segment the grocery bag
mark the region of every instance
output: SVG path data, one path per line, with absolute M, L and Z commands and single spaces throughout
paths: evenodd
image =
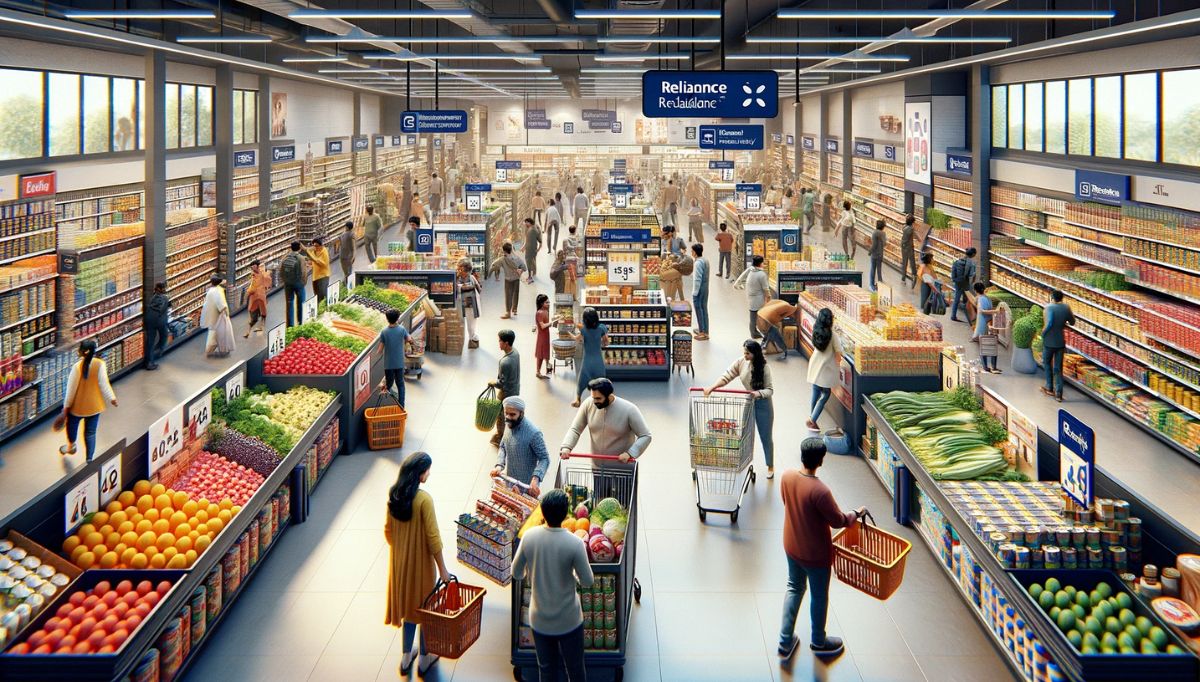
M 478 430 L 486 432 L 494 429 L 502 407 L 502 404 L 498 397 L 496 388 L 490 385 L 477 397 L 475 416 L 475 425 Z

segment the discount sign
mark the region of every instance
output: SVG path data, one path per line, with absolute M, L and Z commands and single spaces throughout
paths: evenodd
M 641 252 L 624 252 L 608 251 L 607 256 L 607 284 L 611 286 L 640 286 L 642 281 L 642 269 Z
M 186 415 L 190 440 L 203 436 L 211 420 L 212 412 L 212 400 L 210 391 L 206 393 L 188 406 Z
M 99 501 L 100 505 L 106 505 L 118 496 L 121 488 L 122 452 L 118 452 L 110 458 L 101 466 L 100 476 Z
M 147 434 L 148 442 L 149 473 L 152 476 L 176 454 L 182 449 L 183 441 L 184 415 L 183 405 L 173 409 L 160 419 L 152 424 Z
M 88 515 L 99 510 L 99 486 L 96 474 L 92 473 L 78 483 L 64 496 L 65 526 L 65 533 L 68 534 L 83 522 Z
M 267 345 L 268 358 L 272 358 L 283 350 L 286 344 L 286 327 L 285 323 L 280 323 L 268 331 L 268 347 Z
M 1091 508 L 1093 497 L 1094 447 L 1095 437 L 1092 429 L 1064 410 L 1059 410 L 1059 429 L 1058 437 L 1060 448 L 1060 486 L 1075 502 L 1086 508 Z

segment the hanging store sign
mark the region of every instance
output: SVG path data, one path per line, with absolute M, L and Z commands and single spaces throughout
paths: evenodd
M 1091 508 L 1094 493 L 1093 488 L 1094 455 L 1095 437 L 1093 430 L 1066 411 L 1060 409 L 1058 420 L 1059 425 L 1058 438 L 1060 449 L 1060 486 L 1075 502 L 1086 508 Z
M 966 155 L 946 153 L 946 172 L 955 174 L 972 175 L 972 157 Z
M 630 243 L 648 243 L 651 239 L 651 231 L 647 228 L 606 228 L 601 230 L 601 240 L 605 242 Z
M 589 109 L 583 109 L 581 112 L 581 119 L 588 124 L 588 128 L 592 130 L 612 130 L 613 126 L 616 122 L 617 111 L 613 110 Z
M 522 168 L 522 160 L 497 160 L 495 163 L 495 169 L 517 170 Z
M 421 110 L 419 111 L 404 111 L 401 116 L 401 130 L 406 133 L 466 133 L 468 129 L 468 113 L 464 110 Z
M 790 135 L 786 135 L 786 144 L 789 145 L 794 145 L 795 141 L 795 140 L 794 136 L 789 134 Z
M 25 199 L 54 195 L 56 192 L 56 172 L 38 173 L 37 174 L 20 176 L 19 187 L 20 185 L 20 198 Z
M 764 127 L 760 125 L 709 125 L 700 127 L 699 148 L 704 149 L 751 150 L 760 150 L 764 148 Z
M 1102 172 L 1076 169 L 1075 174 L 1076 197 L 1084 201 L 1091 201 L 1118 205 L 1130 199 L 1130 176 Z
M 800 232 L 798 228 L 784 228 L 781 232 L 781 236 L 782 242 L 781 251 L 787 253 L 796 253 L 800 252 Z
M 370 147 L 370 139 L 366 136 L 357 136 L 352 139 L 352 145 L 353 151 L 357 152 L 368 151 Z
M 483 193 L 492 192 L 492 185 L 489 183 L 467 183 L 465 186 L 465 192 Z
M 406 136 L 406 144 L 411 146 L 417 144 L 417 136 L 412 134 Z
M 326 155 L 335 155 L 344 153 L 346 140 L 342 139 L 335 140 L 326 140 Z
M 874 158 L 875 150 L 875 145 L 870 142 L 856 141 L 853 144 L 853 150 L 855 156 L 870 158 Z
M 621 133 L 623 128 L 622 127 L 622 121 L 613 121 L 610 127 L 611 132 L 617 134 Z
M 803 150 L 816 151 L 816 142 L 814 137 L 805 136 L 801 138 L 802 146 Z
M 381 135 L 375 135 L 373 138 L 373 146 L 377 148 L 383 147 L 385 144 L 385 136 Z
M 419 253 L 432 253 L 434 244 L 434 236 L 432 228 L 420 228 L 415 231 L 415 251 Z
M 436 149 L 441 149 L 443 145 L 443 140 L 440 138 L 433 138 L 433 147 L 436 151 Z
M 734 169 L 734 162 L 727 160 L 710 160 L 708 168 L 711 170 Z
M 402 138 L 404 136 L 398 135 L 392 135 L 391 138 L 391 146 L 395 147 L 403 145 Z
M 294 145 L 288 145 L 284 146 L 272 146 L 272 162 L 281 162 L 292 161 L 296 158 Z
M 886 145 L 883 147 L 884 157 L 885 160 L 894 161 L 896 160 L 896 147 L 893 145 Z
M 772 139 L 773 143 L 778 144 L 782 143 L 782 135 L 779 133 L 772 133 Z
M 546 109 L 525 109 L 525 128 L 531 130 L 550 130 L 552 121 L 548 118 Z
M 574 134 L 574 122 L 563 122 L 563 134 Z
M 691 117 L 722 118 L 774 118 L 778 113 L 778 74 L 774 71 L 659 71 L 644 72 L 642 84 L 642 111 L 644 116 L 651 118 L 687 118 Z
M 233 164 L 235 168 L 242 168 L 255 167 L 257 164 L 257 155 L 255 150 L 243 150 L 234 152 L 233 157 Z
M 839 141 L 835 139 L 826 139 L 824 142 L 824 148 L 827 153 L 838 153 L 839 149 Z

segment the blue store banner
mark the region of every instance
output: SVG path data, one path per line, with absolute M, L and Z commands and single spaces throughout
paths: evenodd
M 235 151 L 233 155 L 233 164 L 235 168 L 255 167 L 257 164 L 257 155 L 255 150 L 242 150 L 240 151 Z
M 782 242 L 781 251 L 787 253 L 796 253 L 800 252 L 800 232 L 798 228 L 784 228 L 781 232 Z
M 709 160 L 709 170 L 734 169 L 734 162 L 729 160 Z
M 345 150 L 345 139 L 337 139 L 335 140 L 326 140 L 326 155 L 334 155 L 343 153 Z
M 853 150 L 855 156 L 870 158 L 874 158 L 875 150 L 875 143 L 859 141 L 855 140 Z
M 545 109 L 525 109 L 525 128 L 532 130 L 549 130 L 551 127 L 551 122 Z
M 420 228 L 415 231 L 415 251 L 421 253 L 429 253 L 433 252 L 434 238 L 434 233 L 432 228 Z
M 522 168 L 522 160 L 497 160 L 495 163 L 495 169 L 517 170 Z
M 885 145 L 883 149 L 884 149 L 884 159 L 891 161 L 897 160 L 896 155 L 896 147 L 893 145 Z
M 1130 177 L 1126 175 L 1121 175 L 1096 171 L 1081 170 L 1077 169 L 1075 175 L 1076 197 L 1084 201 L 1092 201 L 1119 205 L 1130 198 Z
M 608 184 L 608 190 L 609 194 L 632 194 L 634 190 L 633 185 L 627 184 Z
M 760 150 L 764 148 L 764 127 L 760 125 L 708 125 L 700 127 L 699 148 L 707 149 Z
M 489 183 L 467 183 L 465 186 L 465 191 L 468 192 L 483 193 L 490 192 L 493 186 Z
M 401 116 L 401 130 L 406 133 L 466 133 L 468 129 L 468 113 L 464 110 L 419 110 L 417 111 L 404 111 Z
M 295 145 L 287 145 L 285 146 L 276 146 L 272 147 L 272 162 L 278 162 L 291 161 L 295 159 Z
M 946 153 L 946 172 L 951 173 L 967 175 L 971 175 L 972 171 L 972 157 L 967 155 Z
M 642 110 L 644 116 L 652 118 L 774 118 L 778 113 L 778 74 L 774 71 L 658 71 L 644 72 L 642 86 Z
M 735 186 L 735 192 L 750 193 L 762 193 L 762 185 L 758 183 L 737 183 Z
M 806 150 L 815 151 L 816 147 L 815 138 L 806 136 L 802 138 L 802 148 Z
M 651 240 L 651 233 L 649 229 L 645 228 L 606 228 L 601 230 L 601 240 L 607 242 L 647 243 Z
M 1094 495 L 1093 486 L 1093 475 L 1095 463 L 1095 435 L 1092 429 L 1065 410 L 1060 409 L 1058 417 L 1058 438 L 1060 449 L 1060 486 L 1075 502 L 1087 508 L 1091 507 Z

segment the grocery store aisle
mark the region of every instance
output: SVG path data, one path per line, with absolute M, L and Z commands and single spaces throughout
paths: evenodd
M 715 514 L 703 525 L 697 518 L 687 450 L 687 391 L 694 381 L 676 376 L 666 383 L 618 383 L 617 393 L 639 404 L 655 436 L 640 470 L 638 575 L 644 588 L 642 602 L 632 610 L 625 680 L 749 681 L 794 679 L 920 681 L 1011 679 L 1008 670 L 929 553 L 917 544 L 908 561 L 904 586 L 889 602 L 878 602 L 834 581 L 828 631 L 846 638 L 847 653 L 829 664 L 819 662 L 802 646 L 790 666 L 781 667 L 775 653 L 786 570 L 780 537 L 783 517 L 776 481 L 767 481 L 758 455 L 759 480 L 746 497 L 737 527 Z M 187 677 L 188 682 L 239 680 L 391 680 L 397 677 L 402 638 L 383 622 L 388 552 L 382 533 L 386 496 L 404 456 L 419 448 L 432 453 L 435 462 L 427 487 L 435 501 L 448 563 L 457 576 L 488 587 L 481 640 L 459 661 L 441 661 L 425 680 L 510 680 L 510 593 L 454 562 L 455 517 L 485 493 L 496 450 L 472 427 L 475 396 L 496 373 L 496 332 L 509 322 L 498 320 L 501 285 L 489 279 L 480 328 L 481 348 L 460 356 L 430 355 L 423 380 L 408 383 L 409 426 L 403 451 L 361 452 L 338 459 L 313 496 L 310 520 L 287 531 Z M 521 285 L 521 314 L 513 323 L 523 361 L 522 394 L 529 406 L 527 417 L 543 429 L 553 453 L 575 412 L 566 406 L 575 385 L 570 370 L 542 382 L 532 376 L 532 301 L 536 292 L 552 290 L 544 273 L 533 286 Z M 745 319 L 744 294 L 715 279 L 712 283 L 713 340 L 695 345 L 696 386 L 711 383 L 740 351 Z M 776 386 L 776 441 L 779 467 L 796 467 L 810 389 L 804 382 L 805 361 L 794 356 L 786 361 L 770 360 Z M 866 504 L 890 528 L 890 500 L 861 461 L 830 456 L 821 473 L 844 507 Z M 808 640 L 807 609 L 798 620 L 797 634 Z M 912 530 L 899 530 L 916 544 Z
M 204 352 L 205 333 L 201 333 L 164 355 L 157 371 L 134 371 L 112 383 L 120 405 L 115 408 L 110 406 L 102 416 L 97 436 L 98 456 L 123 438 L 131 442 L 145 435 L 148 426 L 195 393 L 202 386 L 209 385 L 232 367 L 259 352 L 266 345 L 266 334 L 253 334 L 247 339 L 241 338 L 249 319 L 244 311 L 233 319 L 237 344 L 234 352 L 225 359 L 207 359 Z M 64 434 L 52 432 L 50 419 L 46 419 L 3 444 L 0 450 L 0 519 L 4 518 L 84 464 L 83 446 L 79 443 L 79 454 L 65 458 L 60 456 L 57 449 L 64 441 Z M 286 318 L 282 292 L 269 297 L 268 329 Z M 368 263 L 361 248 L 358 252 L 356 266 L 365 267 Z M 385 230 L 384 242 L 397 233 L 398 225 Z M 340 266 L 334 264 L 334 276 L 340 276 Z

